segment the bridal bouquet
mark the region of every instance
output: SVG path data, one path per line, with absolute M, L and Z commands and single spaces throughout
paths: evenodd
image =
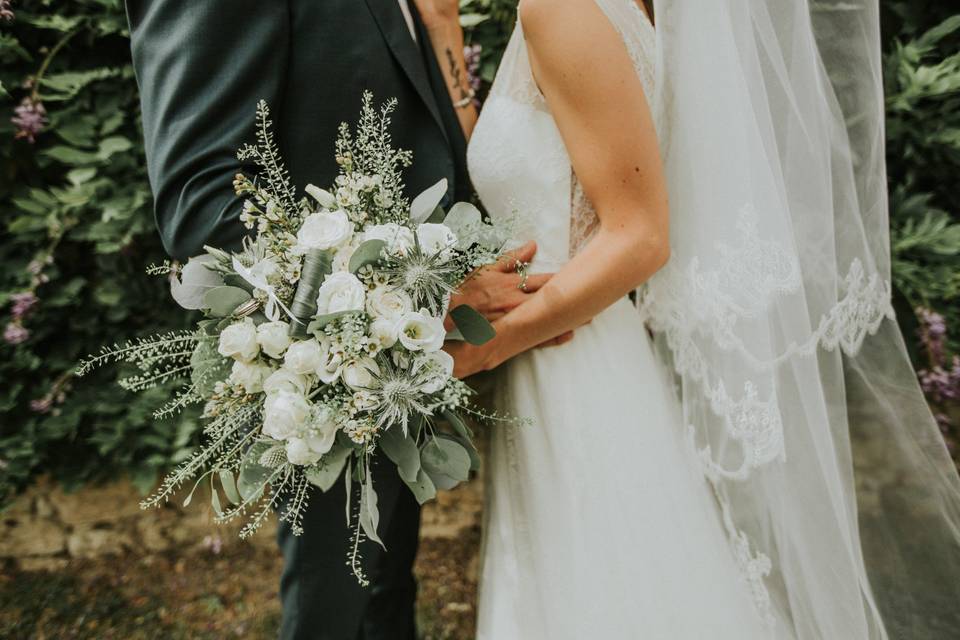
M 312 487 L 327 492 L 343 474 L 349 495 L 359 494 L 346 513 L 352 532 L 350 566 L 361 583 L 365 583 L 358 550 L 364 536 L 381 544 L 371 459 L 378 451 L 396 465 L 399 475 L 421 503 L 467 479 L 479 461 L 462 413 L 478 413 L 469 404 L 471 390 L 453 375 L 453 359 L 441 349 L 447 336 L 443 321 L 449 311 L 461 338 L 479 345 L 494 336 L 492 328 L 477 312 L 465 305 L 448 311 L 451 294 L 474 269 L 499 259 L 506 233 L 484 222 L 475 206 L 458 202 L 447 214 L 437 206 L 448 188 L 444 180 L 410 201 L 404 197 L 401 170 L 412 162 L 411 153 L 392 148 L 389 127 L 395 100 L 375 111 L 368 92 L 356 131 L 342 123 L 335 150 L 340 172 L 330 191 L 307 185 L 308 198 L 298 199 L 277 151 L 265 102 L 258 106 L 257 144 L 240 149 L 239 160 L 256 164 L 262 172 L 257 179 L 236 175 L 235 192 L 245 199 L 241 221 L 252 233 L 237 254 L 211 247 L 180 269 L 165 265 L 151 271 L 170 275 L 173 298 L 184 308 L 205 312 L 196 330 L 159 335 L 106 349 L 81 364 L 78 375 L 109 362 L 131 362 L 139 371 L 120 383 L 135 392 L 172 379 L 184 379 L 183 390 L 155 413 L 158 419 L 193 403 L 202 403 L 205 422 L 203 446 L 164 479 L 157 492 L 142 503 L 143 508 L 160 505 L 189 480 L 210 482 L 212 505 L 219 523 L 250 514 L 240 536 L 250 536 L 275 508 L 298 536 Z M 442 431 L 438 419 L 451 426 Z

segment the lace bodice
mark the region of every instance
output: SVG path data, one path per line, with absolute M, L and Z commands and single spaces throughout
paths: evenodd
M 598 216 L 576 177 L 559 131 L 532 74 L 520 20 L 505 52 L 501 66 L 470 143 L 468 157 L 472 181 L 483 203 L 492 216 L 516 218 L 515 237 L 520 241 L 535 239 L 539 247 L 533 270 L 550 271 L 559 269 L 592 237 L 598 227 Z M 655 33 L 652 25 L 634 0 L 606 0 L 632 6 L 630 15 L 638 24 L 624 25 L 618 20 L 611 21 L 620 32 L 646 92 L 652 99 L 654 87 Z M 643 33 L 643 38 L 626 37 L 626 29 L 631 33 Z

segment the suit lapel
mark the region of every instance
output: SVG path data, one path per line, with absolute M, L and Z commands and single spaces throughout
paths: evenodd
M 397 0 L 365 0 L 394 56 L 412 83 L 434 119 L 446 135 L 446 131 L 437 104 L 424 68 L 424 62 L 417 44 L 411 36 L 407 23 L 402 14 Z M 420 46 L 430 46 L 429 41 L 421 41 Z

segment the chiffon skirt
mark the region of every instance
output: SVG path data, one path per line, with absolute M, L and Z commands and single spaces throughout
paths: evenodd
M 745 640 L 776 637 L 776 632 L 764 626 L 725 535 L 718 508 L 685 435 L 675 395 L 635 309 L 626 298 L 599 315 L 566 345 L 532 351 L 511 361 L 500 374 L 497 394 L 499 407 L 533 424 L 492 426 L 491 450 L 485 462 L 488 504 L 485 524 L 477 637 L 482 640 L 659 639 Z

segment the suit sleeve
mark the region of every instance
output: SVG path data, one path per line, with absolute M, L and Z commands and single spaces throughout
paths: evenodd
M 175 258 L 184 259 L 201 253 L 204 243 L 231 250 L 239 245 L 245 231 L 238 219 L 242 204 L 232 191 L 233 176 L 242 168 L 235 151 L 245 143 L 253 141 L 256 103 L 265 99 L 275 112 L 279 111 L 290 46 L 288 5 L 282 0 L 127 0 L 134 68 L 139 83 L 148 173 L 155 200 L 156 219 L 165 249 Z

